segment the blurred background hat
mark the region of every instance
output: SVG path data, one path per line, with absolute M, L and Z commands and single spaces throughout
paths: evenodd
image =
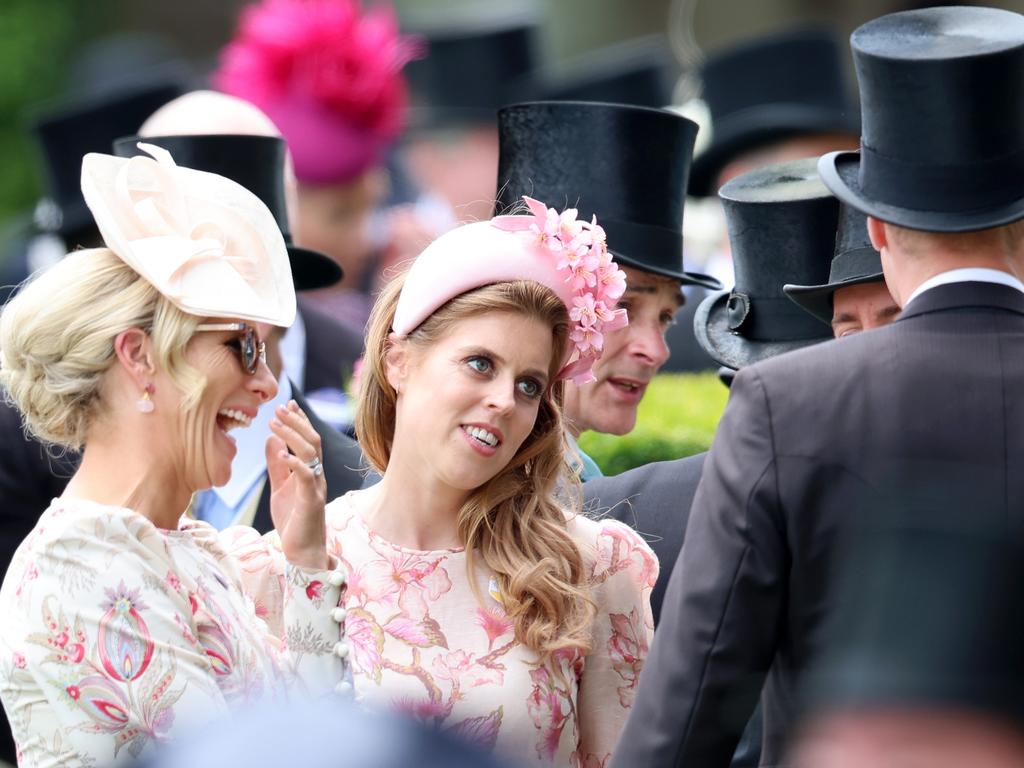
M 1024 14 L 982 7 L 941 7 L 890 14 L 864 24 L 850 38 L 857 69 L 864 119 L 860 152 L 833 152 L 821 158 L 820 171 L 826 184 L 841 200 L 880 220 L 912 229 L 940 232 L 970 231 L 999 226 L 1024 217 Z
M 288 143 L 300 183 L 326 185 L 350 182 L 372 167 L 379 165 L 402 131 L 406 119 L 407 89 L 401 69 L 421 52 L 415 39 L 399 34 L 397 18 L 390 6 L 379 4 L 364 10 L 358 0 L 266 0 L 243 8 L 235 38 L 222 50 L 220 68 L 213 77 L 214 84 L 225 92 L 252 102 L 271 118 Z
M 406 28 L 427 42 L 427 52 L 424 58 L 409 63 L 407 75 L 412 96 L 411 131 L 443 129 L 477 124 L 494 125 L 499 106 L 535 96 L 532 84 L 527 78 L 535 72 L 539 61 L 539 17 L 531 9 L 511 10 L 493 5 L 478 5 L 460 9 L 408 14 L 404 19 Z
M 767 166 L 731 179 L 719 192 L 725 212 L 736 277 L 734 289 L 707 296 L 699 306 L 694 317 L 694 331 L 699 344 L 719 364 L 736 369 L 831 338 L 831 330 L 794 303 L 783 292 L 783 283 L 817 284 L 827 282 L 835 241 L 839 204 L 818 177 L 814 157 Z
M 740 154 L 774 141 L 798 135 L 818 133 L 848 133 L 856 137 L 859 131 L 859 113 L 855 102 L 850 98 L 842 64 L 844 56 L 834 37 L 823 29 L 805 28 L 757 39 L 709 57 L 702 68 L 703 98 L 711 115 L 711 141 L 695 159 L 690 176 L 689 194 L 701 197 L 716 194 L 715 181 L 722 169 Z
M 309 290 L 333 286 L 343 278 L 343 272 L 337 262 L 323 254 L 293 245 L 287 213 L 284 177 L 286 146 L 282 139 L 268 136 L 246 135 L 175 135 L 169 136 L 124 137 L 114 142 L 114 154 L 120 157 L 149 156 L 137 147 L 140 141 L 161 147 L 170 152 L 178 166 L 213 173 L 232 180 L 249 190 L 264 203 L 276 220 L 286 243 L 295 290 Z
M 607 234 L 608 248 L 619 264 L 698 285 L 720 289 L 720 283 L 712 277 L 684 271 L 682 225 L 687 175 L 697 128 L 694 122 L 667 110 L 583 102 L 536 102 L 503 107 L 498 113 L 500 150 L 496 212 L 507 212 L 521 204 L 523 195 L 537 198 L 558 209 L 576 208 L 583 220 L 595 215 Z
M 80 232 L 94 228 L 94 222 L 82 196 L 80 181 L 82 157 L 89 152 L 109 152 L 112 142 L 120 136 L 135 133 L 150 114 L 164 104 L 185 92 L 186 80 L 175 71 L 161 69 L 147 82 L 134 81 L 79 93 L 75 98 L 38 114 L 33 122 L 32 131 L 41 147 L 45 168 L 47 195 L 37 208 L 36 222 L 41 230 L 59 234 L 73 247 Z
M 574 58 L 556 73 L 549 71 L 534 75 L 537 100 L 599 102 L 643 107 L 662 108 L 672 102 L 672 88 L 678 66 L 667 43 L 660 37 L 654 36 L 624 42 L 602 48 Z
M 842 288 L 867 283 L 884 282 L 880 254 L 874 248 L 867 233 L 866 215 L 845 204 L 841 204 L 835 250 L 827 283 L 819 285 L 785 285 L 783 289 L 786 295 L 800 306 L 830 326 L 833 315 L 833 298 L 836 291 Z

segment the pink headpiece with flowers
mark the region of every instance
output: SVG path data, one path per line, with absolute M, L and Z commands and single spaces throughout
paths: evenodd
M 420 55 L 421 46 L 412 38 L 399 35 L 396 17 L 391 9 L 380 4 L 363 14 L 358 0 L 265 0 L 242 11 L 237 37 L 223 50 L 220 69 L 214 76 L 214 84 L 223 91 L 255 104 L 272 119 L 290 146 L 299 181 L 316 184 L 348 182 L 379 161 L 401 132 L 408 92 L 400 71 L 406 63 Z
M 575 208 L 559 212 L 531 198 L 523 197 L 532 215 L 508 215 L 459 227 L 439 237 L 419 255 L 411 267 L 397 305 L 393 328 L 396 337 L 404 338 L 447 301 L 470 290 L 495 283 L 518 280 L 534 280 L 552 289 L 567 306 L 572 324 L 568 362 L 558 375 L 580 385 L 595 380 L 591 368 L 600 357 L 606 333 L 627 326 L 626 310 L 614 308 L 627 287 L 625 273 L 618 268 L 607 249 L 604 230 L 597 224 L 596 217 L 590 222 L 578 220 Z

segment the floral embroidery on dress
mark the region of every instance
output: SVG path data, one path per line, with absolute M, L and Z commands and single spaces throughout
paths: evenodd
M 256 603 L 230 575 L 238 572 L 208 526 L 185 523 L 180 531 L 161 531 L 132 511 L 85 502 L 58 502 L 46 512 L 16 554 L 0 592 L 0 696 L 9 715 L 22 767 L 44 764 L 110 765 L 126 756 L 137 757 L 150 745 L 170 741 L 177 728 L 192 728 L 229 706 L 270 696 L 280 698 L 300 679 L 313 692 L 328 694 L 342 677 L 342 665 L 332 648 L 340 636 L 340 626 L 331 616 L 341 591 L 325 583 L 328 574 L 296 568 L 297 578 L 323 584 L 316 601 L 273 598 L 284 614 L 282 623 L 303 639 L 292 647 L 271 635 L 256 615 Z

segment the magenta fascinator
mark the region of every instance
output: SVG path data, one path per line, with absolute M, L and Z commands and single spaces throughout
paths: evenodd
M 554 291 L 567 307 L 572 325 L 567 361 L 559 375 L 581 385 L 595 380 L 591 368 L 601 356 L 605 334 L 628 325 L 626 310 L 615 308 L 626 287 L 626 277 L 607 249 L 604 230 L 595 221 L 577 220 L 577 209 L 567 209 L 561 213 L 530 197 L 523 198 L 531 214 L 498 216 L 488 221 L 462 225 L 437 238 L 419 255 L 411 267 L 397 305 L 393 328 L 396 337 L 404 338 L 447 301 L 466 292 L 486 285 L 515 280 L 534 280 Z
M 400 70 L 420 54 L 422 46 L 413 38 L 400 35 L 393 9 L 380 3 L 364 13 L 358 0 L 264 0 L 243 10 L 236 37 L 222 51 L 220 68 L 212 80 L 220 90 L 255 104 L 272 119 L 290 146 L 299 180 L 311 184 L 343 183 L 351 180 L 380 161 L 403 129 L 408 92 Z

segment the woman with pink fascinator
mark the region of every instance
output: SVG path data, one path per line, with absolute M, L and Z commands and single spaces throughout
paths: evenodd
M 177 167 L 166 150 L 140 143 L 152 157 L 120 158 L 92 153 L 83 158 L 82 190 L 107 247 L 76 251 L 28 283 L 0 313 L 0 383 L 32 434 L 54 446 L 83 450 L 79 468 L 18 549 L 0 588 L 0 696 L 11 724 L 21 765 L 116 765 L 248 701 L 282 697 L 296 688 L 313 695 L 347 689 L 345 660 L 332 650 L 343 634 L 334 612 L 345 576 L 326 551 L 323 513 L 325 489 L 317 434 L 294 402 L 278 409 L 266 447 L 274 521 L 286 565 L 274 623 L 287 627 L 284 643 L 268 630 L 264 606 L 242 591 L 238 566 L 210 525 L 181 517 L 195 491 L 227 483 L 236 446 L 230 431 L 245 427 L 276 391 L 276 382 L 265 363 L 262 339 L 272 326 L 289 326 L 297 308 L 285 243 L 271 212 L 248 190 L 220 176 Z
M 298 182 L 296 244 L 330 255 L 342 266 L 346 275 L 345 288 L 324 290 L 309 297 L 333 317 L 363 330 L 371 299 L 359 290 L 373 280 L 369 272 L 374 245 L 370 216 L 387 194 L 386 155 L 403 130 L 408 94 L 401 69 L 420 52 L 416 40 L 400 35 L 393 9 L 379 2 L 364 11 L 359 0 L 262 0 L 243 9 L 235 37 L 224 49 L 213 82 L 220 90 L 253 103 L 271 118 L 289 145 Z
M 370 320 L 357 415 L 357 431 L 366 457 L 383 478 L 372 488 L 351 492 L 327 505 L 328 550 L 339 558 L 349 586 L 337 612 L 346 627 L 342 651 L 351 666 L 356 697 L 370 707 L 392 708 L 529 764 L 597 766 L 606 762 L 630 707 L 653 629 L 648 598 L 659 568 L 655 556 L 637 534 L 615 520 L 595 521 L 579 515 L 578 488 L 568 488 L 561 406 L 564 379 L 586 382 L 602 348 L 602 335 L 625 323 L 624 311 L 613 309 L 625 288 L 624 275 L 608 254 L 601 227 L 527 198 L 529 213 L 465 225 L 437 238 L 379 297 Z M 235 546 L 248 553 L 247 573 L 267 600 L 284 589 L 274 534 L 259 542 L 250 535 Z

